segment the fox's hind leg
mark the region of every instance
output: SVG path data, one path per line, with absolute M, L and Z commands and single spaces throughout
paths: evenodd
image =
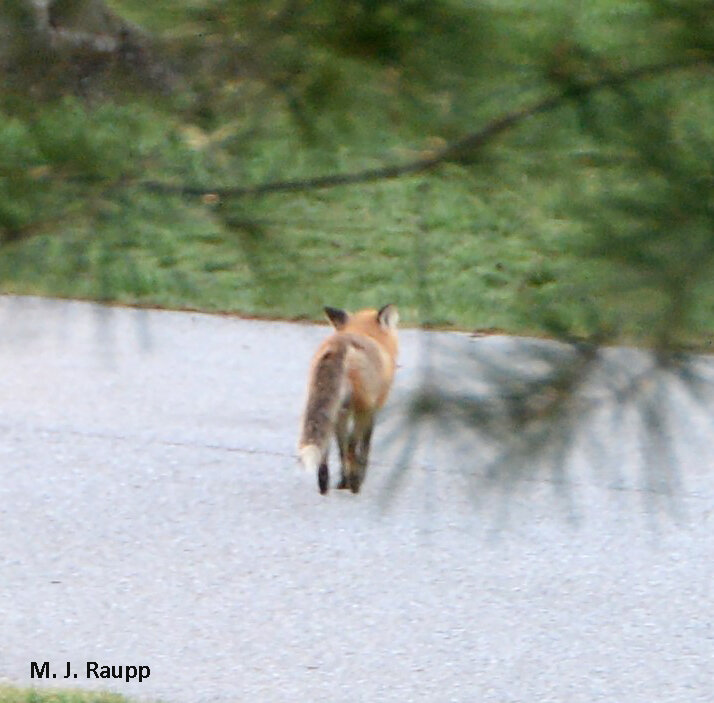
M 338 485 L 339 489 L 350 489 L 354 494 L 359 491 L 365 475 L 373 427 L 373 416 L 369 414 L 356 414 L 352 416 L 348 410 L 343 409 L 338 417 L 336 425 L 336 434 L 341 463 L 341 478 Z
M 355 480 L 351 488 L 354 493 L 358 492 L 364 480 L 366 472 L 374 423 L 374 417 L 371 415 L 365 415 L 356 419 L 354 432 L 355 442 L 355 464 L 354 468 Z
M 341 477 L 337 489 L 345 489 L 349 487 L 348 476 L 350 472 L 348 464 L 349 440 L 349 426 L 350 414 L 348 409 L 344 408 L 339 413 L 336 424 L 336 435 L 341 466 Z
M 350 434 L 347 449 L 345 467 L 343 475 L 343 483 L 354 493 L 359 493 L 365 475 L 373 426 L 373 416 L 369 414 L 357 414 L 354 418 L 352 430 Z

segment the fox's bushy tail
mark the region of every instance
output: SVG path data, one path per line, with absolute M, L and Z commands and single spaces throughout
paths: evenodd
M 307 402 L 303 420 L 302 432 L 299 447 L 300 458 L 306 471 L 313 472 L 318 470 L 319 466 L 327 452 L 328 445 L 340 408 L 348 391 L 345 370 L 346 344 L 342 343 L 329 346 L 315 363 L 310 380 Z

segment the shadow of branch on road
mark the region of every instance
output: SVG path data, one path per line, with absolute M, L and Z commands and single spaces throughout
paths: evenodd
M 709 417 L 714 393 L 711 364 L 703 357 L 628 348 L 609 348 L 592 343 L 559 343 L 498 337 L 477 339 L 456 336 L 430 341 L 418 386 L 407 399 L 406 406 L 389 418 L 385 450 L 396 455 L 384 491 L 383 507 L 388 507 L 412 469 L 419 466 L 446 476 L 457 473 L 467 480 L 468 490 L 475 506 L 497 494 L 504 502 L 529 485 L 549 484 L 569 516 L 578 514 L 573 501 L 573 484 L 592 480 L 610 490 L 629 490 L 640 494 L 646 511 L 662 510 L 676 517 L 684 451 L 689 464 L 696 456 L 697 444 L 707 440 L 691 420 Z

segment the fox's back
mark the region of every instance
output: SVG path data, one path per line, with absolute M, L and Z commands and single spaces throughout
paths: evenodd
M 379 324 L 376 310 L 367 309 L 353 314 L 344 326 L 326 339 L 316 353 L 314 363 L 318 364 L 326 355 L 340 353 L 345 355 L 345 374 L 349 384 L 350 401 L 357 411 L 367 411 L 380 408 L 385 402 L 391 386 L 395 371 L 398 346 L 396 332 Z
M 328 454 L 330 437 L 336 436 L 343 473 L 338 487 L 358 492 L 364 478 L 376 412 L 385 402 L 391 386 L 395 370 L 398 350 L 397 335 L 398 312 L 394 305 L 388 304 L 378 310 L 364 310 L 351 314 L 337 308 L 325 307 L 325 313 L 336 330 L 319 347 L 313 358 L 299 447 L 300 458 L 306 470 L 317 473 L 319 492 L 325 495 L 329 486 Z

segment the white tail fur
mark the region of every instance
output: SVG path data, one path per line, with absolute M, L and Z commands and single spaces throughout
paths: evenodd
M 322 456 L 320 448 L 314 444 L 308 444 L 300 449 L 300 459 L 306 472 L 313 474 L 316 474 L 320 464 Z

